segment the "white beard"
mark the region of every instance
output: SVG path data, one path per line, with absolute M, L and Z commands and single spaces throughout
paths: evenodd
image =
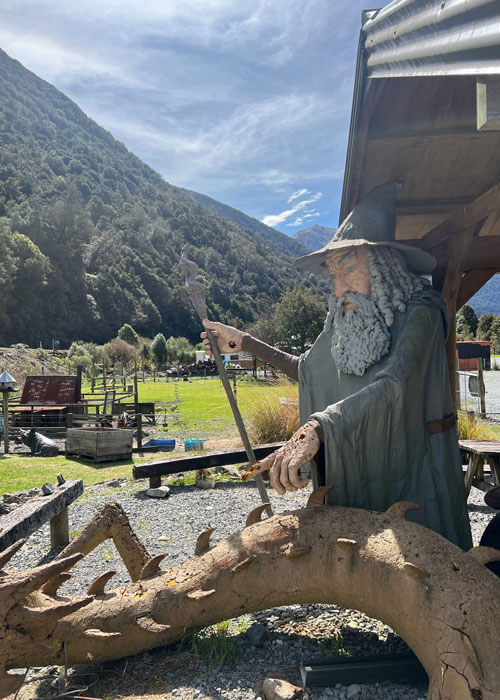
M 357 292 L 349 292 L 344 297 L 357 308 L 349 307 L 344 312 L 344 299 L 331 295 L 329 302 L 330 310 L 325 325 L 325 329 L 333 326 L 331 345 L 331 354 L 338 368 L 344 373 L 362 376 L 368 368 L 380 361 L 389 351 L 391 343 L 391 333 L 381 313 L 376 304 L 371 298 Z

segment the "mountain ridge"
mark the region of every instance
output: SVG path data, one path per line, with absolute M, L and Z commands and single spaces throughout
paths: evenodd
M 254 234 L 196 201 L 181 188 L 174 187 L 84 113 L 73 101 L 0 50 L 0 346 L 18 342 L 49 346 L 55 338 L 64 346 L 77 339 L 105 342 L 125 323 L 131 323 L 142 335 L 183 335 L 196 342 L 201 326 L 192 309 L 178 261 L 182 247 L 201 269 L 200 279 L 206 283 L 208 312 L 215 320 L 242 326 L 253 321 L 298 281 L 321 291 L 321 282 L 294 269 L 292 257 L 280 247 L 282 233 L 268 234 L 274 242 Z
M 300 230 L 291 235 L 297 241 L 310 252 L 320 249 L 330 241 L 334 235 L 337 228 L 335 228 L 314 224 L 313 226 Z

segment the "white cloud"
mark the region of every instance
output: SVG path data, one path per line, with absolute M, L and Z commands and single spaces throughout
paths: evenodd
M 296 199 L 301 197 L 310 192 L 306 189 L 301 189 L 295 192 L 288 198 L 287 203 L 290 203 Z
M 247 213 L 260 218 L 266 211 L 282 212 L 263 217 L 276 223 L 322 219 L 309 200 L 320 188 L 336 201 L 343 172 L 362 0 L 181 0 L 80 0 L 76 4 L 61 0 L 38 3 L 33 0 L 3 0 L 0 30 L 0 46 L 28 68 L 63 91 L 88 114 L 171 182 L 203 192 L 234 206 L 244 200 Z
M 300 211 L 304 210 L 307 206 L 316 202 L 322 197 L 322 192 L 318 192 L 311 197 L 311 198 L 300 201 L 295 204 L 293 208 L 285 210 L 278 214 L 274 215 L 267 215 L 260 221 L 266 225 L 273 227 L 283 223 Z M 305 213 L 310 213 L 307 209 Z M 291 225 L 297 225 L 296 223 Z

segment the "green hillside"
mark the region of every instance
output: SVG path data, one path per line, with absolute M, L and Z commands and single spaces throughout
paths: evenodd
M 216 212 L 225 218 L 237 224 L 238 226 L 251 235 L 258 235 L 279 250 L 294 257 L 305 255 L 310 251 L 298 240 L 294 240 L 295 236 L 290 237 L 262 223 L 256 219 L 247 215 L 242 212 L 200 193 L 189 190 L 184 190 L 193 200 L 203 206 Z
M 300 278 L 276 231 L 276 241 L 267 240 L 257 231 L 250 231 L 195 201 L 184 191 L 171 185 L 89 118 L 71 100 L 0 51 L 0 346 L 22 341 L 31 345 L 50 345 L 55 338 L 64 346 L 76 338 L 101 342 L 111 338 L 125 321 L 132 324 L 138 332 L 151 337 L 157 332 L 199 339 L 199 325 L 186 294 L 178 261 L 182 247 L 201 267 L 207 286 L 210 317 L 242 326 L 252 321 Z M 318 284 L 312 276 L 300 276 L 307 286 Z

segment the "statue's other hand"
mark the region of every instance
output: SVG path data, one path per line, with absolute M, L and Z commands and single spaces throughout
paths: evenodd
M 287 491 L 295 491 L 306 486 L 309 481 L 300 477 L 300 468 L 314 457 L 320 448 L 320 440 L 316 430 L 317 422 L 311 421 L 300 427 L 285 445 L 259 462 L 261 466 L 266 466 L 270 471 L 270 481 L 273 488 L 282 495 Z
M 233 327 L 217 322 L 213 322 L 206 319 L 202 321 L 204 327 L 212 332 L 217 341 L 220 352 L 224 354 L 229 353 L 236 353 L 241 351 L 242 347 L 242 341 L 245 334 L 241 331 Z M 206 330 L 201 335 L 205 352 L 212 355 L 212 348 Z

